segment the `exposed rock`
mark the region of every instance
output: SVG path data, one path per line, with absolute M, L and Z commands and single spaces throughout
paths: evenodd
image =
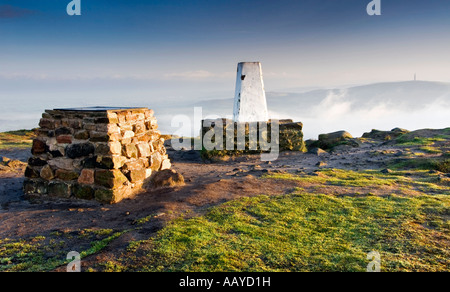
M 406 133 L 409 133 L 409 131 L 404 129 L 399 128 L 395 128 L 390 131 L 382 131 L 374 129 L 371 132 L 363 134 L 362 138 L 368 138 L 377 140 L 388 141 L 398 137 Z
M 158 172 L 153 176 L 151 180 L 152 186 L 157 187 L 166 187 L 181 186 L 185 184 L 184 179 L 184 177 L 179 173 L 174 170 L 167 169 Z
M 308 152 L 309 153 L 314 154 L 319 156 L 325 154 L 326 154 L 328 153 L 324 150 L 320 148 L 311 148 L 313 149 L 309 149 Z
M 317 140 L 313 139 L 309 139 L 305 141 L 305 145 L 307 149 L 314 148 L 320 148 L 319 145 L 320 142 Z
M 319 161 L 316 165 L 318 167 L 322 167 L 327 166 L 327 163 L 323 161 Z
M 341 143 L 353 138 L 351 134 L 345 131 L 339 131 L 337 132 L 330 133 L 326 134 L 323 134 L 319 135 L 319 142 L 321 147 L 320 148 L 326 149 L 330 149 L 336 146 Z

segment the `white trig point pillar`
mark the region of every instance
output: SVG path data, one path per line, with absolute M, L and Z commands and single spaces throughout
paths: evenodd
M 233 120 L 237 122 L 257 122 L 268 121 L 268 113 L 261 66 L 260 62 L 242 62 L 238 64 L 237 72 L 236 87 L 234 105 Z

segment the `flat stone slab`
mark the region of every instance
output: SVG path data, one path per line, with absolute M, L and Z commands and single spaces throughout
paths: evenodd
M 71 108 L 53 109 L 56 111 L 71 111 L 90 112 L 102 112 L 112 110 L 132 110 L 141 109 L 145 109 L 147 108 L 137 107 L 108 107 L 100 106 L 97 106 L 93 107 L 85 107 Z

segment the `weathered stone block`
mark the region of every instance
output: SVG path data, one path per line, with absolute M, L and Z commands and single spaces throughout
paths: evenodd
M 149 110 L 145 110 L 144 113 L 146 119 L 151 118 L 154 116 L 154 111 L 151 109 L 147 109 Z
M 127 113 L 126 117 L 126 121 L 129 122 L 133 122 L 137 121 L 137 116 L 134 114 L 130 112 L 128 113 Z
M 135 135 L 136 134 L 132 131 L 125 131 L 124 133 L 123 131 L 122 139 L 129 139 L 134 137 Z
M 122 135 L 119 133 L 114 133 L 109 135 L 109 140 L 112 141 L 120 141 L 122 139 Z
M 56 139 L 57 143 L 64 144 L 71 144 L 73 139 L 74 138 L 70 135 L 59 135 L 61 136 L 57 136 Z
M 95 193 L 95 189 L 90 186 L 85 185 L 81 185 L 75 184 L 72 191 L 75 197 L 81 199 L 87 200 L 91 200 L 94 199 Z
M 136 145 L 138 152 L 138 157 L 149 157 L 151 155 L 151 151 L 150 147 L 148 143 L 141 143 Z
M 119 121 L 117 113 L 109 112 L 108 111 L 107 115 L 110 124 L 115 124 L 119 123 Z
M 93 142 L 108 142 L 109 140 L 109 136 L 104 132 L 90 131 L 90 141 Z
M 145 114 L 141 112 L 137 112 L 139 113 L 135 113 L 136 117 L 136 119 L 138 122 L 142 121 L 142 123 L 145 119 Z
M 136 137 L 139 143 L 140 142 L 147 143 L 151 140 L 151 136 L 146 134 L 147 133 L 143 133 L 143 134 L 136 135 Z
M 75 171 L 71 171 L 62 169 L 57 169 L 55 173 L 55 177 L 61 180 L 68 181 L 77 180 L 79 176 L 79 173 Z
M 65 127 L 62 127 L 55 130 L 55 136 L 57 137 L 63 135 L 71 135 L 73 132 L 73 130 L 69 128 Z
M 64 156 L 64 150 L 62 149 L 56 149 L 58 150 L 49 151 L 50 155 L 51 153 L 52 158 L 56 158 Z
M 122 152 L 122 144 L 120 142 L 114 141 L 108 143 L 109 149 L 112 154 L 121 154 Z
M 146 158 L 140 158 L 138 161 L 142 164 L 144 168 L 149 168 L 150 166 L 150 162 L 148 157 L 144 157 Z
M 95 171 L 94 169 L 83 169 L 81 172 L 80 176 L 78 178 L 78 183 L 81 184 L 91 185 L 95 183 L 94 179 Z
M 116 124 L 107 124 L 107 128 L 106 131 L 108 135 L 116 134 L 120 133 L 121 130 L 119 128 Z
M 37 180 L 25 180 L 23 186 L 23 190 L 24 194 L 41 194 L 43 195 L 48 193 L 48 183 Z
M 37 193 L 36 190 L 36 183 L 34 181 L 27 179 L 26 179 L 23 184 L 23 192 L 26 194 L 32 194 Z
M 79 131 L 74 134 L 74 138 L 78 140 L 85 140 L 89 139 L 89 131 L 85 130 L 81 130 Z
M 151 177 L 151 176 L 153 172 L 152 170 L 147 168 L 148 169 L 145 169 L 146 172 L 145 177 L 146 179 L 150 177 Z
M 129 158 L 138 158 L 138 152 L 137 148 L 135 144 L 132 143 L 125 146 L 124 147 L 123 152 L 124 156 L 128 157 Z
M 124 164 L 122 168 L 124 171 L 128 171 L 142 169 L 144 166 L 141 160 L 135 160 L 124 163 Z
M 170 169 L 171 167 L 171 163 L 169 159 L 164 159 L 166 160 L 163 160 L 161 164 L 161 168 L 160 170 Z
M 95 118 L 94 123 L 97 124 L 108 124 L 110 122 L 108 118 L 106 117 L 98 117 L 100 118 Z
M 158 152 L 157 152 L 153 154 L 150 159 L 150 164 L 151 170 L 156 171 L 158 171 L 159 170 L 161 166 L 162 160 L 161 154 Z
M 145 122 L 138 122 L 134 125 L 133 130 L 135 134 L 140 134 L 145 132 L 146 131 L 146 127 L 144 123 Z
M 26 178 L 39 178 L 40 176 L 39 171 L 29 166 L 25 169 L 25 174 L 24 174 Z
M 45 118 L 41 118 L 39 123 L 39 127 L 47 129 L 55 129 L 55 121 L 52 119 Z
M 59 169 L 72 170 L 74 169 L 74 165 L 73 164 L 74 161 L 75 160 L 64 157 L 58 157 L 60 158 L 56 158 L 49 160 L 48 159 L 48 164 L 54 169 Z
M 122 156 L 105 156 L 103 157 L 97 157 L 97 162 L 96 166 L 97 168 L 108 169 L 118 169 L 122 167 L 126 160 L 126 158 Z
M 32 145 L 32 149 L 31 151 L 33 155 L 42 154 L 48 151 L 48 147 L 44 141 L 39 139 L 34 139 Z
M 59 197 L 64 198 L 69 198 L 71 195 L 71 188 L 69 184 L 62 182 L 50 182 L 48 185 L 48 194 L 51 196 Z
M 126 113 L 122 112 L 118 113 L 117 113 L 119 124 L 127 123 L 126 122 Z
M 95 151 L 95 146 L 91 143 L 79 143 L 77 144 L 73 144 L 68 146 L 65 151 L 67 156 L 72 159 L 87 156 L 94 153 Z
M 51 180 L 55 177 L 52 168 L 47 164 L 41 169 L 40 173 L 40 177 L 45 180 Z
M 101 189 L 96 189 L 94 195 L 96 200 L 102 203 L 111 204 L 117 203 L 123 199 L 123 194 L 122 190 Z
M 95 131 L 96 129 L 96 125 L 93 123 L 84 123 L 83 125 L 83 129 L 87 130 L 88 131 Z
M 34 166 L 41 167 L 45 165 L 47 165 L 47 161 L 37 157 L 30 157 L 28 160 L 28 165 L 33 167 Z
M 127 175 L 129 179 L 132 183 L 136 183 L 144 181 L 146 177 L 146 170 L 142 168 L 141 169 L 131 170 Z
M 96 148 L 94 154 L 97 155 L 108 155 L 112 154 L 110 150 L 110 148 L 108 144 L 104 143 L 98 143 L 96 146 Z
M 101 186 L 113 189 L 119 188 L 120 187 L 127 183 L 128 183 L 128 179 L 124 176 L 122 172 L 119 170 L 113 169 L 115 170 L 96 170 L 95 173 L 95 183 Z
M 97 156 L 92 156 L 94 157 L 89 157 L 82 160 L 81 165 L 82 168 L 90 168 L 88 169 L 96 168 L 97 164 Z

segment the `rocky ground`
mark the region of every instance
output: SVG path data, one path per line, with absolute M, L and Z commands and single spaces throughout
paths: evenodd
M 106 205 L 95 202 L 78 200 L 76 201 L 39 199 L 27 200 L 21 191 L 25 164 L 30 155 L 29 149 L 0 150 L 0 154 L 3 158 L 0 169 L 0 220 L 2 224 L 0 230 L 0 239 L 20 240 L 44 236 L 48 242 L 57 238 L 58 234 L 78 234 L 84 230 L 99 230 L 130 231 L 112 241 L 103 251 L 85 258 L 84 264 L 88 265 L 97 263 L 113 257 L 127 247 L 129 242 L 147 239 L 160 229 L 169 221 L 181 215 L 194 216 L 201 214 L 209 207 L 244 196 L 254 196 L 263 194 L 272 195 L 288 193 L 298 186 L 297 182 L 276 179 L 266 180 L 260 178 L 268 174 L 287 173 L 315 176 L 318 170 L 327 168 L 359 171 L 372 170 L 379 170 L 389 173 L 391 166 L 414 159 L 440 159 L 450 152 L 450 134 L 449 129 L 435 131 L 427 130 L 418 131 L 402 140 L 392 140 L 381 137 L 353 139 L 355 143 L 343 144 L 327 151 L 313 149 L 311 153 L 291 152 L 283 152 L 275 162 L 262 162 L 259 155 L 245 155 L 237 157 L 226 157 L 213 161 L 203 161 L 199 152 L 191 150 L 179 151 L 168 150 L 173 169 L 182 174 L 186 184 L 181 186 L 154 189 L 114 205 Z M 77 250 L 79 246 L 79 237 L 65 240 L 64 251 Z M 430 169 L 439 179 L 448 180 L 449 175 L 442 171 Z M 136 229 L 138 222 L 146 222 Z

